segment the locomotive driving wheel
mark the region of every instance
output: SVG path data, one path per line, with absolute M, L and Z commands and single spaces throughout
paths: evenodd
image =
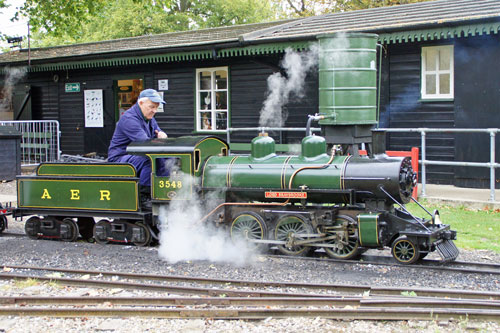
M 277 246 L 278 250 L 285 255 L 306 256 L 310 251 L 312 247 L 301 245 L 294 245 L 294 242 L 307 239 L 307 236 L 300 236 L 313 233 L 312 227 L 300 216 L 296 215 L 286 215 L 278 220 L 275 230 L 275 239 L 279 241 L 285 241 L 287 244 Z
M 419 249 L 417 245 L 410 239 L 405 236 L 398 237 L 393 243 L 391 252 L 393 256 L 399 263 L 404 264 L 413 264 L 421 258 Z
M 266 238 L 267 234 L 267 228 L 265 223 L 261 216 L 253 212 L 243 212 L 235 217 L 230 227 L 231 238 L 233 241 L 244 240 L 262 240 Z M 252 248 L 256 248 L 263 249 L 264 246 L 253 243 Z
M 328 237 L 333 236 L 334 238 L 324 242 L 332 245 L 332 247 L 325 247 L 324 249 L 330 258 L 347 260 L 352 259 L 360 255 L 358 234 L 356 221 L 352 217 L 345 215 L 338 215 L 334 224 L 334 225 L 325 229 L 325 232 Z

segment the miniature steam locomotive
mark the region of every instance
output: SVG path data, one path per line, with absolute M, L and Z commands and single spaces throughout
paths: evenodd
M 415 217 L 405 210 L 404 203 L 409 202 L 416 179 L 408 158 L 390 158 L 385 155 L 365 156 L 343 156 L 327 155 L 325 138 L 318 136 L 306 136 L 302 142 L 301 155 L 276 155 L 274 140 L 268 136 L 258 136 L 252 142 L 250 155 L 228 155 L 228 146 L 222 139 L 210 136 L 188 136 L 130 144 L 127 153 L 148 156 L 152 163 L 151 210 L 141 207 L 138 183 L 134 167 L 129 164 L 100 163 L 71 164 L 49 163 L 39 165 L 35 176 L 18 176 L 18 208 L 13 212 L 16 217 L 35 215 L 26 220 L 25 231 L 32 238 L 53 238 L 72 242 L 79 237 L 95 239 L 98 243 L 117 242 L 146 246 L 158 238 L 160 208 L 175 200 L 189 200 L 194 194 L 203 198 L 216 196 L 222 203 L 203 219 L 227 230 L 233 239 L 243 239 L 261 247 L 271 245 L 286 255 L 305 255 L 312 250 L 322 248 L 333 259 L 354 259 L 366 249 L 391 247 L 394 258 L 401 263 L 413 263 L 436 249 L 445 261 L 454 260 L 459 253 L 452 240 L 457 236 L 448 225 L 439 224 L 437 212 L 426 219 Z M 158 173 L 160 162 L 169 159 L 175 167 L 167 177 Z M 95 216 L 104 218 L 95 224 Z M 186 175 L 190 175 L 192 180 L 186 180 Z
M 99 243 L 114 242 L 132 243 L 142 246 L 158 239 L 160 208 L 177 200 L 188 200 L 196 196 L 201 198 L 216 197 L 221 203 L 203 218 L 203 222 L 210 222 L 221 228 L 226 228 L 233 239 L 243 239 L 260 247 L 274 246 L 284 254 L 305 255 L 311 250 L 322 249 L 333 259 L 354 259 L 366 249 L 390 247 L 394 258 L 400 263 L 411 264 L 436 249 L 444 261 L 455 260 L 459 252 L 453 242 L 457 234 L 447 225 L 440 224 L 438 212 L 430 213 L 427 219 L 415 217 L 403 206 L 409 202 L 417 179 L 408 158 L 390 158 L 383 154 L 373 154 L 386 149 L 373 149 L 368 156 L 359 156 L 358 149 L 360 143 L 373 144 L 372 131 L 378 120 L 377 88 L 377 34 L 344 33 L 319 36 L 319 93 L 319 121 L 323 136 L 307 135 L 302 141 L 300 155 L 276 155 L 274 141 L 269 135 L 253 138 L 250 155 L 230 155 L 227 143 L 215 136 L 190 136 L 130 144 L 126 152 L 150 157 L 152 165 L 151 189 L 152 209 L 146 209 L 141 205 L 136 172 L 132 165 L 107 163 L 89 164 L 40 164 L 34 176 L 18 176 L 18 208 L 13 212 L 16 217 L 32 215 L 26 222 L 26 233 L 33 238 L 54 238 L 74 242 L 78 237 L 93 238 Z M 338 145 L 348 147 L 350 154 L 327 154 L 327 146 Z M 173 167 L 168 177 L 161 173 L 166 158 Z M 103 218 L 95 224 L 95 217 Z

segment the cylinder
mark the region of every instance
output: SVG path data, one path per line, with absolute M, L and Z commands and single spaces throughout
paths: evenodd
M 366 125 L 377 124 L 377 90 L 376 77 L 377 73 L 376 58 L 378 35 L 362 33 L 336 33 L 318 36 L 320 52 L 319 59 L 319 113 L 326 118 L 320 121 L 319 125 L 344 125 L 361 124 Z

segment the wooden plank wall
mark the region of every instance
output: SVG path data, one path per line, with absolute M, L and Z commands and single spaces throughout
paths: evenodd
M 388 50 L 389 56 L 383 60 L 389 63 L 384 66 L 389 72 L 389 84 L 384 93 L 389 95 L 384 97 L 388 104 L 384 105 L 385 110 L 385 120 L 390 128 L 417 128 L 421 127 L 440 128 L 454 128 L 454 102 L 424 102 L 420 100 L 420 68 L 421 64 L 420 45 L 412 44 L 389 45 Z M 454 160 L 455 154 L 455 140 L 453 134 L 428 134 L 426 142 L 427 148 L 427 159 L 431 160 L 450 161 Z M 409 150 L 413 147 L 421 147 L 420 134 L 394 133 L 388 136 L 388 150 Z M 427 166 L 427 180 L 432 183 L 443 184 L 453 184 L 454 178 L 454 168 L 447 166 Z

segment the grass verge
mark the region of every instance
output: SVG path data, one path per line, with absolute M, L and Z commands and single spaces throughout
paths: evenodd
M 457 239 L 455 243 L 459 248 L 480 250 L 478 249 L 490 250 L 500 254 L 500 210 L 481 210 L 464 207 L 453 207 L 444 205 L 430 204 L 423 200 L 422 203 L 424 207 L 431 212 L 438 208 L 443 224 L 450 224 L 452 229 L 457 231 Z M 411 203 L 406 206 L 409 211 L 418 216 L 424 217 L 428 217 L 428 214 L 415 204 Z

